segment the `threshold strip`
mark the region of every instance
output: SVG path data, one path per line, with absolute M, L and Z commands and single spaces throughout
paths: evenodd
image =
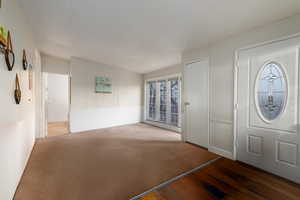
M 138 200 L 144 196 L 148 194 L 165 186 L 177 180 L 194 172 L 215 162 L 221 158 L 222 157 L 218 157 L 203 164 L 193 169 L 183 173 L 177 176 L 166 181 L 161 184 L 150 189 L 145 192 L 130 199 L 131 200 Z

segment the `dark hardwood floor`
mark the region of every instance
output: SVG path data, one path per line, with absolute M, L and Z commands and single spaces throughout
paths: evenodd
M 293 183 L 281 178 L 263 171 L 239 162 L 235 162 L 224 158 L 223 157 L 210 165 L 184 177 L 149 194 L 139 200 L 217 200 L 221 199 L 248 200 L 264 200 L 268 199 L 277 200 L 287 200 L 291 199 L 296 200 L 300 200 L 300 185 Z

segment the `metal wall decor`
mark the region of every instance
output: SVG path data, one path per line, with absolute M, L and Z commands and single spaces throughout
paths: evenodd
M 31 64 L 29 64 L 28 67 L 28 85 L 29 83 L 28 87 L 29 85 L 29 90 L 32 90 L 33 88 L 33 68 Z
M 23 49 L 23 56 L 22 61 L 23 69 L 26 70 L 27 70 L 28 65 L 26 53 L 25 49 Z
M 21 100 L 21 91 L 20 87 L 18 74 L 16 74 L 15 87 L 16 87 L 14 93 L 15 100 L 16 104 L 20 104 Z
M 1 50 L 2 54 L 3 52 L 5 56 L 5 60 L 8 70 L 11 71 L 12 71 L 13 68 L 15 63 L 15 55 L 13 51 L 12 45 L 10 32 L 8 30 L 7 40 L 6 45 L 2 46 L 0 50 Z
M 2 25 L 0 25 L 0 45 L 3 47 L 5 47 L 7 42 L 6 41 L 7 37 L 7 33 L 4 26 Z

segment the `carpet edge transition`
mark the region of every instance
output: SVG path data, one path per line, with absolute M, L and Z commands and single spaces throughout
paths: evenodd
M 164 183 L 158 184 L 160 185 L 155 186 L 148 190 L 138 195 L 131 198 L 129 199 L 132 200 L 138 200 L 143 197 L 150 193 L 163 187 L 170 184 L 175 181 L 192 173 L 213 163 L 220 159 L 222 157 L 217 157 L 202 164 L 197 167 L 194 168 L 175 177 L 163 182 Z

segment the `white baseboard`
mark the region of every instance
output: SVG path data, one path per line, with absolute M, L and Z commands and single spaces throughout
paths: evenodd
M 227 158 L 232 160 L 234 159 L 233 154 L 234 153 L 218 148 L 219 147 L 210 146 L 208 149 L 209 151 L 219 155 Z
M 126 123 L 118 124 L 114 125 L 101 128 L 91 129 L 79 131 L 73 132 L 70 131 L 71 134 L 78 134 L 90 131 L 94 131 L 102 129 L 112 128 L 126 126 L 138 124 L 143 122 L 141 121 L 136 121 L 138 122 Z
M 115 107 L 96 108 L 84 109 L 80 109 L 76 110 L 71 108 L 70 117 L 70 130 L 72 133 L 105 128 L 124 125 L 138 123 L 141 121 L 141 106 L 124 106 L 120 107 Z

